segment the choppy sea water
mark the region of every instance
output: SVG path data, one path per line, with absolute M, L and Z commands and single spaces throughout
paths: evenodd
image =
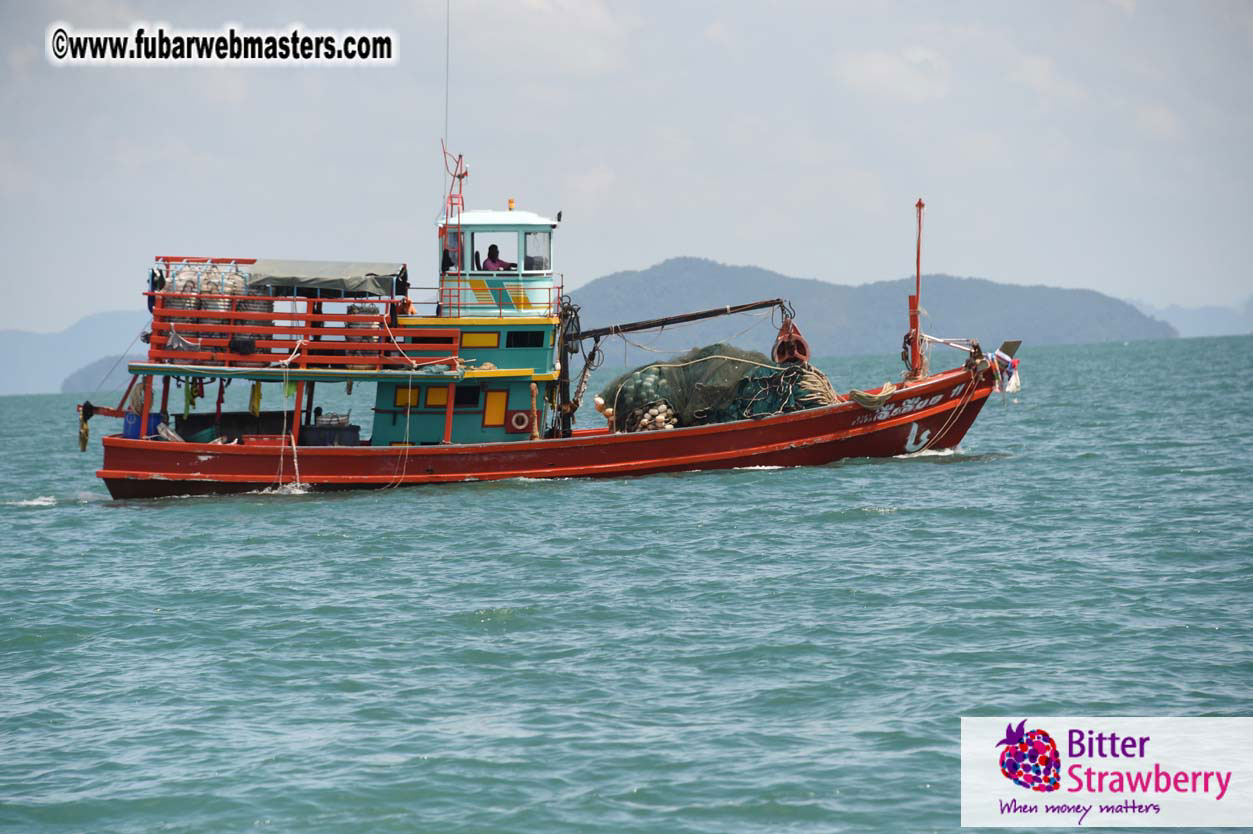
M 93 475 L 101 452 L 77 452 L 72 396 L 0 397 L 0 830 L 25 832 L 420 831 L 951 831 L 958 828 L 960 715 L 1253 715 L 1253 374 L 1253 337 L 1057 348 L 1023 348 L 1023 392 L 990 401 L 958 452 L 807 468 L 692 473 L 601 481 L 508 481 L 369 492 L 112 502 Z M 896 371 L 881 358 L 826 361 L 838 388 L 873 385 Z

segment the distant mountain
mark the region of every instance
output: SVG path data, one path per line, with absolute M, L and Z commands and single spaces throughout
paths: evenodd
M 906 326 L 907 297 L 913 286 L 913 278 L 851 286 L 790 277 L 756 267 L 730 266 L 699 258 L 675 258 L 641 271 L 619 272 L 599 278 L 570 293 L 581 307 L 584 328 L 776 297 L 788 298 L 797 310 L 798 322 L 817 356 L 896 353 Z M 935 336 L 975 337 L 991 349 L 1005 339 L 1021 338 L 1029 345 L 1083 343 L 1171 338 L 1179 334 L 1170 324 L 1150 318 L 1131 304 L 1093 291 L 1001 284 L 981 279 L 928 274 L 923 280 L 924 328 Z M 20 361 L 9 362 L 0 380 L 0 394 L 37 393 L 59 390 L 91 393 L 119 354 L 149 320 L 145 311 L 97 313 L 54 335 L 0 330 L 0 350 Z M 768 349 L 774 334 L 768 315 L 719 318 L 630 337 L 636 343 L 665 353 L 718 341 L 730 341 L 746 348 Z M 624 356 L 616 346 L 609 355 L 613 365 L 655 355 L 634 347 Z M 126 380 L 107 379 L 101 390 L 117 390 Z
M 586 328 L 775 297 L 787 298 L 797 310 L 797 321 L 817 357 L 899 351 L 907 323 L 907 297 L 913 290 L 913 278 L 854 286 L 837 285 L 812 279 L 791 278 L 758 267 L 730 266 L 698 258 L 674 258 L 645 270 L 615 273 L 595 280 L 570 294 L 582 308 L 582 325 Z M 1004 339 L 1021 339 L 1029 345 L 1085 343 L 1172 338 L 1179 334 L 1170 325 L 1144 315 L 1132 305 L 1094 291 L 1001 284 L 982 279 L 923 275 L 924 330 L 939 337 L 977 337 L 984 346 L 995 349 Z M 655 350 L 669 351 L 724 340 L 749 348 L 765 349 L 773 341 L 774 331 L 767 322 L 739 335 L 753 320 L 739 315 L 680 326 L 659 334 L 641 333 L 631 339 Z M 635 349 L 626 357 L 629 364 L 646 352 Z M 615 347 L 610 358 L 623 355 Z
M 122 391 L 129 384 L 130 376 L 127 367 L 129 362 L 147 361 L 147 356 L 142 353 L 123 357 L 119 355 L 104 357 L 73 372 L 61 382 L 61 393 L 92 393 L 97 391 L 108 392 Z
M 1175 305 L 1160 308 L 1138 300 L 1130 302 L 1145 314 L 1169 323 L 1184 337 L 1218 336 L 1225 335 L 1241 335 L 1253 332 L 1253 295 L 1241 307 L 1206 306 L 1190 307 Z
M 0 355 L 8 358 L 0 375 L 0 395 L 53 392 L 59 390 L 67 375 L 106 354 L 119 355 L 139 333 L 150 317 L 146 311 L 121 311 L 92 314 L 59 333 L 34 333 L 16 330 L 0 330 Z

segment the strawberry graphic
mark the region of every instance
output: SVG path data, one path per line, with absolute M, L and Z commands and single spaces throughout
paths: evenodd
M 1012 724 L 1007 725 L 1005 738 L 996 744 L 1007 746 L 1001 753 L 999 762 L 1002 774 L 1016 784 L 1033 791 L 1051 792 L 1059 789 L 1060 758 L 1057 746 L 1049 734 L 1041 729 L 1024 730 L 1026 723 L 1025 718 L 1015 729 Z

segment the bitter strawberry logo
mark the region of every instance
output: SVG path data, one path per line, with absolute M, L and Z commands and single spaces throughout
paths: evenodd
M 1016 784 L 1033 791 L 1050 792 L 1059 790 L 1060 760 L 1057 745 L 1046 731 L 1039 729 L 1024 730 L 1026 723 L 1025 718 L 1015 729 L 1011 723 L 1007 725 L 1005 738 L 995 746 L 1007 745 L 1001 752 L 999 762 L 1002 774 Z

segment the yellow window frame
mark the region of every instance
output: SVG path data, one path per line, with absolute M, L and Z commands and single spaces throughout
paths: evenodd
M 445 407 L 447 404 L 447 386 L 443 385 L 431 385 L 426 387 L 425 402 L 425 407 Z
M 420 388 L 416 386 L 411 387 L 398 385 L 395 390 L 394 403 L 395 407 L 416 407 L 420 405 L 419 396 Z
M 461 347 L 466 348 L 498 348 L 500 343 L 500 335 L 499 331 L 482 332 L 469 332 L 463 331 L 461 335 Z

